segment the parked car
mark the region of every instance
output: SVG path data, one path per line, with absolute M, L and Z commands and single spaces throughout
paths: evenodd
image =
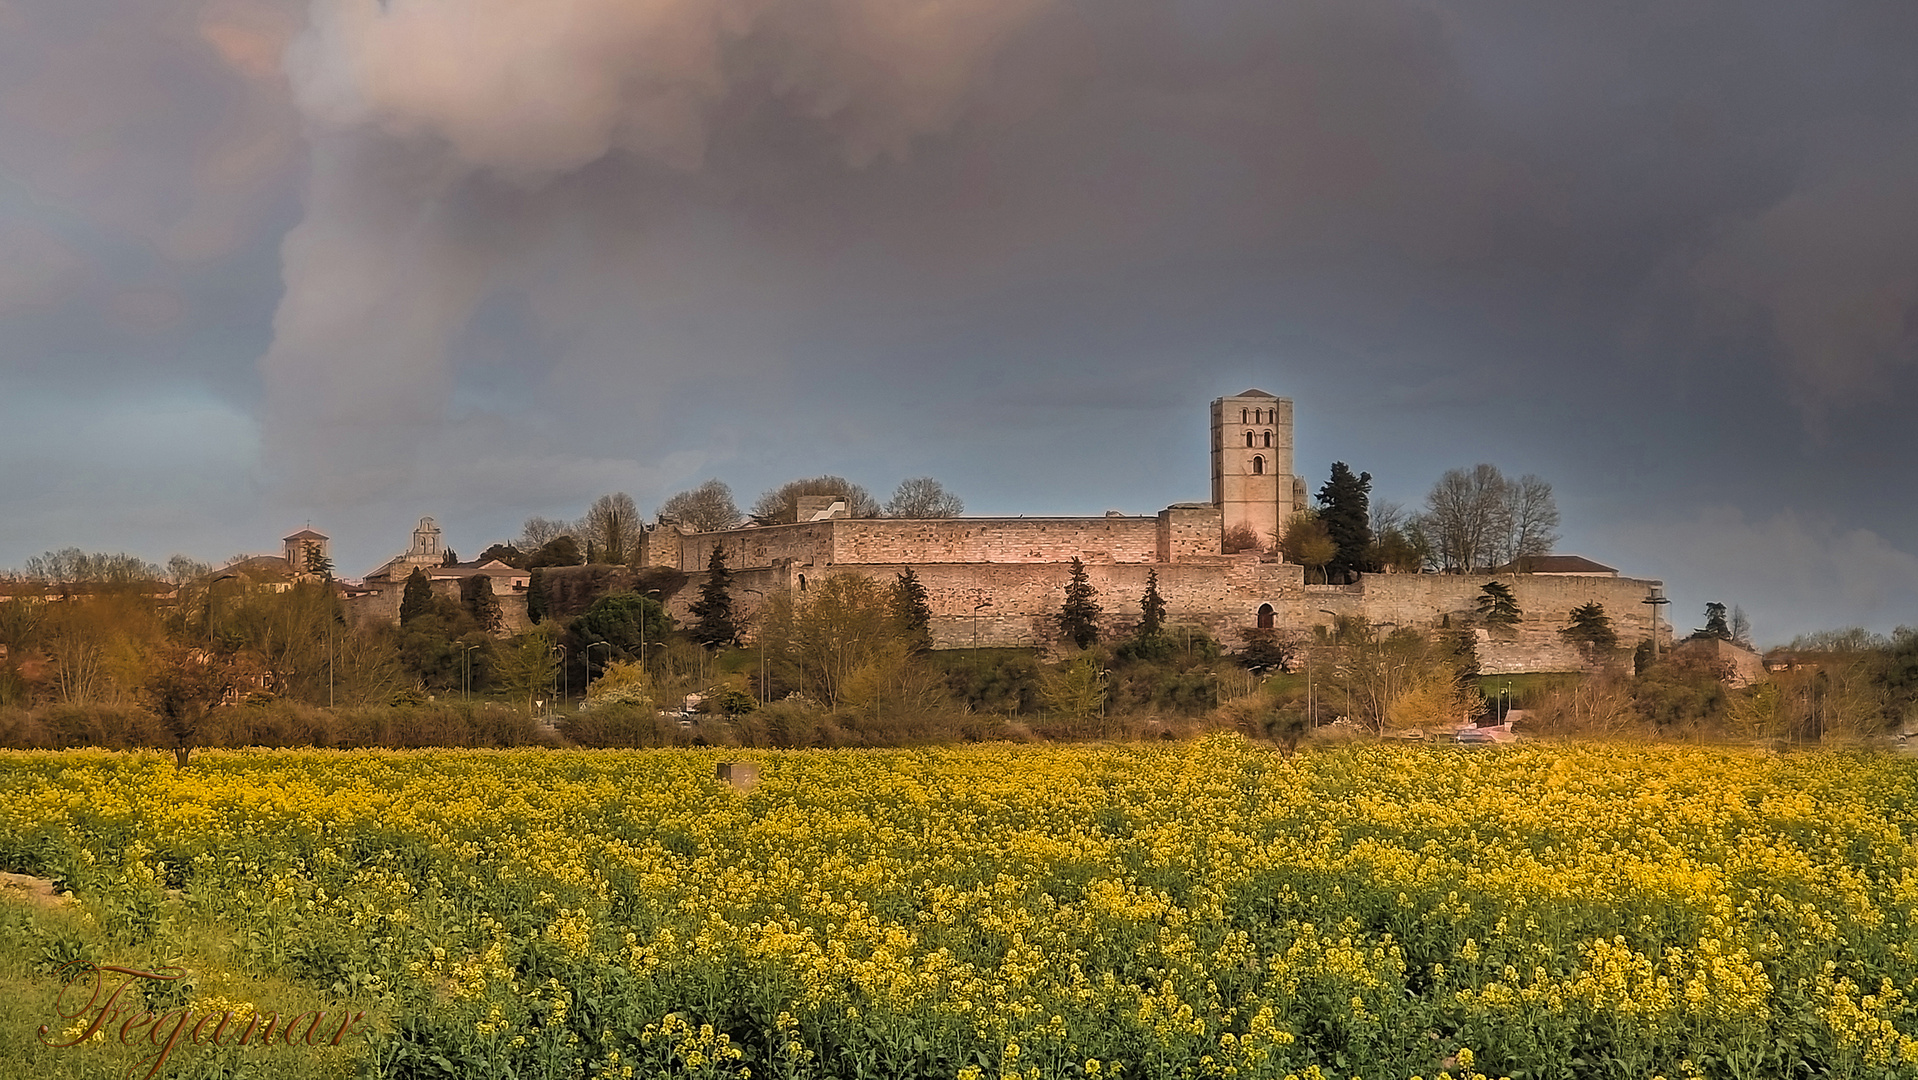
M 1465 728 L 1455 732 L 1453 740 L 1455 744 L 1463 746 L 1490 746 L 1497 745 L 1498 741 L 1489 730 L 1474 728 Z

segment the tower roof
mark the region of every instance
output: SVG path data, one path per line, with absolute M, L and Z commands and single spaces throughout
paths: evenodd
M 1244 391 L 1235 397 L 1244 398 L 1267 398 L 1276 399 L 1276 395 L 1255 388 L 1251 388 Z
M 322 534 L 309 528 L 307 528 L 283 538 L 285 540 L 325 540 L 330 538 L 324 534 Z

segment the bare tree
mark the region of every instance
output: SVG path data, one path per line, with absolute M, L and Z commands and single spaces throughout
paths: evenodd
M 514 545 L 523 551 L 535 551 L 551 541 L 563 535 L 570 535 L 573 531 L 573 526 L 569 523 L 535 515 L 526 519 L 523 525 L 521 537 Z
M 772 524 L 786 524 L 797 522 L 798 501 L 801 496 L 816 495 L 840 496 L 846 499 L 850 517 L 869 518 L 880 516 L 880 506 L 865 488 L 836 475 L 825 475 L 818 477 L 792 481 L 765 493 L 754 503 L 751 513 L 756 518 Z
M 728 486 L 717 479 L 711 479 L 693 489 L 675 494 L 662 503 L 658 512 L 661 519 L 671 519 L 702 532 L 729 529 L 738 525 L 741 516 Z
M 1507 485 L 1507 494 L 1509 526 L 1509 558 L 1517 562 L 1549 554 L 1558 539 L 1555 530 L 1561 521 L 1549 482 L 1533 474 L 1527 474 Z
M 637 553 L 636 541 L 640 527 L 640 516 L 631 495 L 621 492 L 601 496 L 594 502 L 581 522 L 581 532 L 597 547 L 596 555 L 599 562 L 618 564 L 626 562 L 629 556 Z
M 1515 481 L 1507 480 L 1495 466 L 1483 462 L 1470 469 L 1448 469 L 1427 496 L 1426 509 L 1414 522 L 1430 541 L 1440 569 L 1467 574 L 1488 571 L 1506 562 L 1548 554 L 1558 538 L 1554 530 L 1560 521 L 1550 484 L 1531 473 Z
M 1506 531 L 1507 502 L 1503 477 L 1493 465 L 1481 464 L 1470 470 L 1452 469 L 1443 474 L 1428 494 L 1422 523 L 1432 539 L 1441 568 L 1457 572 L 1472 572 L 1487 569 L 1497 562 L 1499 540 Z
M 175 554 L 168 560 L 166 578 L 174 586 L 184 586 L 210 573 L 212 569 L 209 565 L 182 554 Z
M 954 518 L 963 514 L 964 504 L 958 496 L 946 490 L 938 480 L 930 477 L 916 477 L 903 480 L 885 505 L 884 512 L 887 517 L 917 519 Z

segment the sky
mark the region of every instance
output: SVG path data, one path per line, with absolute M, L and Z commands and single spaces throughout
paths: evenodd
M 516 535 L 526 516 L 577 517 L 598 494 L 628 491 L 648 514 L 669 494 L 719 477 L 744 504 L 787 479 L 835 472 L 885 497 L 903 477 L 934 475 L 979 515 L 1141 513 L 1209 496 L 1206 404 L 1252 386 L 1295 400 L 1297 469 L 1316 490 L 1336 459 L 1373 475 L 1373 497 L 1417 507 L 1443 470 L 1485 462 L 1552 482 L 1563 517 L 1560 548 L 1666 584 L 1680 629 L 1701 624 L 1707 600 L 1741 606 L 1762 645 L 1823 628 L 1918 624 L 1918 65 L 1918 4 L 1697 0 L 1574 5 L 1455 0 L 221 0 L 0 0 L 0 568 L 58 547 L 223 561 L 309 524 L 330 535 L 341 573 L 360 575 L 403 549 L 419 516 L 434 516 L 462 554 Z

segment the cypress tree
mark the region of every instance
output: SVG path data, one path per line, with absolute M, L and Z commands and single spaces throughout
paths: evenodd
M 723 545 L 715 544 L 710 557 L 705 582 L 701 585 L 699 598 L 689 607 L 697 621 L 691 635 L 709 649 L 736 643 L 738 631 L 729 589 L 733 575 L 725 563 Z
M 1141 600 L 1141 620 L 1137 631 L 1141 637 L 1148 637 L 1160 633 L 1164 624 L 1166 603 L 1157 588 L 1156 569 L 1149 569 L 1146 591 Z
M 891 614 L 912 652 L 925 652 L 931 649 L 930 619 L 931 615 L 928 593 L 909 565 L 897 576 L 891 591 L 890 602 Z
M 1344 462 L 1333 462 L 1329 481 L 1318 490 L 1319 517 L 1337 550 L 1326 567 L 1328 575 L 1336 574 L 1343 578 L 1370 567 L 1369 491 L 1371 478 L 1369 473 L 1354 474 Z
M 1057 618 L 1061 634 L 1083 650 L 1098 642 L 1099 634 L 1097 622 L 1102 612 L 1081 559 L 1076 556 L 1072 559 L 1069 581 L 1065 588 L 1065 601 Z
M 416 567 L 405 581 L 400 610 L 400 622 L 403 627 L 421 616 L 431 614 L 434 609 L 434 599 L 429 579 L 422 569 Z

